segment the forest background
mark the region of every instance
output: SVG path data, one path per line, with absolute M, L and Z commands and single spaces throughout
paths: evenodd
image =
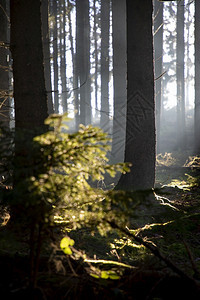
M 1 173 L 1 240 L 0 255 L 2 296 L 9 298 L 15 297 L 39 299 L 81 299 L 85 298 L 150 299 L 186 299 L 198 299 L 200 294 L 199 273 L 199 199 L 200 99 L 199 46 L 200 14 L 199 1 L 100 0 L 41 0 L 9 0 L 0 0 L 0 67 Z

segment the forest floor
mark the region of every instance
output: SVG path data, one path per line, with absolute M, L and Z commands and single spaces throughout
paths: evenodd
M 172 153 L 158 156 L 155 195 L 160 201 L 173 208 L 174 214 L 170 215 L 162 222 L 150 222 L 138 230 L 139 240 L 129 237 L 120 238 L 113 233 L 106 237 L 102 237 L 96 231 L 91 235 L 87 229 L 82 229 L 69 233 L 70 237 L 75 240 L 73 255 L 67 257 L 59 248 L 60 235 L 53 242 L 49 241 L 52 251 L 41 256 L 37 279 L 37 288 L 33 289 L 27 288 L 29 269 L 28 253 L 29 249 L 26 231 L 19 233 L 17 229 L 10 231 L 7 221 L 8 215 L 3 211 L 2 216 L 2 224 L 0 232 L 0 299 L 14 299 L 18 297 L 22 299 L 71 299 L 75 300 L 90 299 L 165 300 L 181 299 L 190 300 L 200 299 L 200 162 L 197 158 L 191 157 L 187 159 L 173 156 Z M 146 244 L 150 245 L 149 249 Z

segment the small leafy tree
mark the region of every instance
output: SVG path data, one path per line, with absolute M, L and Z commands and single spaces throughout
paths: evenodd
M 98 128 L 92 127 L 91 125 L 85 126 L 81 124 L 78 132 L 70 134 L 67 131 L 68 128 L 66 124 L 69 120 L 66 114 L 63 115 L 53 115 L 46 120 L 45 124 L 50 126 L 51 130 L 41 135 L 34 138 L 37 146 L 39 145 L 39 154 L 40 160 L 39 162 L 42 166 L 43 172 L 40 172 L 37 177 L 33 176 L 29 179 L 31 183 L 30 185 L 31 193 L 37 195 L 41 204 L 45 206 L 43 220 L 51 223 L 56 217 L 62 217 L 65 222 L 68 222 L 75 227 L 78 227 L 84 218 L 84 214 L 92 215 L 96 207 L 100 208 L 102 201 L 106 198 L 108 193 L 102 189 L 95 188 L 95 182 L 104 180 L 105 172 L 114 177 L 117 172 L 125 172 L 129 170 L 127 164 L 120 163 L 113 165 L 108 164 L 107 152 L 110 148 L 109 141 L 106 134 Z
M 113 177 L 118 172 L 125 172 L 129 170 L 128 165 L 124 164 L 108 165 L 107 151 L 110 149 L 109 140 L 106 134 L 98 128 L 80 125 L 78 132 L 71 134 L 67 132 L 68 128 L 66 124 L 69 119 L 66 114 L 62 115 L 53 115 L 46 119 L 45 124 L 51 129 L 42 135 L 34 137 L 29 154 L 30 158 L 30 165 L 24 166 L 22 161 L 22 171 L 19 171 L 20 178 L 14 186 L 10 203 L 11 208 L 17 206 L 18 211 L 21 210 L 19 224 L 25 224 L 26 228 L 30 228 L 30 283 L 33 288 L 36 282 L 40 254 L 42 245 L 49 232 L 60 223 L 66 227 L 71 228 L 77 228 L 81 226 L 98 226 L 104 230 L 103 221 L 105 217 L 105 213 L 112 215 L 112 210 L 115 206 L 114 202 L 119 200 L 112 201 L 109 192 L 95 187 L 97 181 L 103 180 L 106 172 Z M 28 170 L 22 180 L 22 174 L 27 167 Z

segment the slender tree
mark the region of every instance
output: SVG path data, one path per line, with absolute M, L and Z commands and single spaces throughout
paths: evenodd
M 60 1 L 60 61 L 61 59 L 60 66 L 60 70 L 62 89 L 62 102 L 63 110 L 64 112 L 68 111 L 68 99 L 67 84 L 66 75 L 67 77 L 66 70 L 66 5 L 65 0 L 61 0 L 63 1 Z
M 57 0 L 53 0 L 52 7 L 53 14 L 54 18 L 53 27 L 53 63 L 54 85 L 54 105 L 55 113 L 58 113 L 59 111 L 59 106 L 58 87 L 58 30 L 57 26 L 58 18 L 57 14 L 58 12 L 57 4 Z
M 161 115 L 161 111 L 162 103 L 161 105 L 162 97 L 162 84 L 163 54 L 163 3 L 158 1 L 159 0 L 155 0 L 154 3 L 154 47 L 155 79 L 155 94 L 156 116 L 156 128 L 157 146 L 157 150 L 158 154 L 160 150 L 159 146 L 160 140 L 160 127 Z
M 49 0 L 42 0 L 41 2 L 41 6 L 42 26 L 42 32 L 43 42 L 44 62 L 45 80 L 45 84 L 47 93 L 48 105 L 48 113 L 51 114 L 54 112 L 52 96 L 52 91 L 51 76 L 50 57 L 50 48 L 49 29 L 49 20 L 48 22 L 49 14 Z
M 200 1 L 196 0 L 195 3 L 195 119 L 194 123 L 195 131 L 195 149 L 198 154 L 200 154 Z
M 0 0 L 0 25 L 1 23 L 0 30 L 0 120 L 3 124 L 4 126 L 9 127 L 9 120 L 10 122 L 9 113 L 9 68 L 8 59 L 9 55 L 8 46 L 8 29 L 9 17 L 7 13 L 6 0 Z
M 186 86 L 185 93 L 186 91 L 185 100 L 186 112 L 187 110 L 187 113 L 190 108 L 190 83 L 192 79 L 191 73 L 191 69 L 192 63 L 190 55 L 191 44 L 190 40 L 191 30 L 191 26 L 192 22 L 191 17 L 191 12 L 190 5 L 186 5 L 187 18 L 186 21 L 186 35 L 187 39 L 186 48 L 186 64 L 187 68 L 186 75 Z
M 89 0 L 77 0 L 76 3 L 76 59 L 78 76 L 78 80 L 80 89 L 80 123 L 85 124 L 91 123 L 91 113 L 90 84 L 90 43 L 90 35 L 89 12 Z
M 100 125 L 103 130 L 108 131 L 109 127 L 109 33 L 110 5 L 110 1 L 108 0 L 101 0 L 101 114 Z
M 112 19 L 113 41 L 113 81 L 114 103 L 113 131 L 112 142 L 112 161 L 115 162 L 123 161 L 124 159 L 125 134 L 126 126 L 126 0 L 112 0 Z
M 78 81 L 77 64 L 76 55 L 74 47 L 74 40 L 72 32 L 72 23 L 71 14 L 73 7 L 70 1 L 68 0 L 67 5 L 68 11 L 67 15 L 69 27 L 69 37 L 71 52 L 72 61 L 73 75 L 73 90 L 74 100 L 75 118 L 75 129 L 78 130 L 78 127 L 80 123 L 79 114 L 79 106 L 78 87 Z
M 128 0 L 126 2 L 127 24 L 127 116 L 126 131 L 125 154 L 125 162 L 129 162 L 132 163 L 131 172 L 126 174 L 121 177 L 116 188 L 128 190 L 132 191 L 137 190 L 144 190 L 153 188 L 155 179 L 155 121 L 154 98 L 153 44 L 152 27 L 152 18 L 153 6 L 152 1 L 146 0 L 134 0 L 136 1 Z
M 177 135 L 177 139 L 179 146 L 183 149 L 185 146 L 185 140 L 186 136 L 185 131 L 185 91 L 184 70 L 184 51 L 185 47 L 184 38 L 184 0 L 182 0 L 177 3 L 177 58 L 176 63 L 177 85 L 177 131 L 178 129 Z
M 94 22 L 94 69 L 95 67 L 94 76 L 94 80 L 95 98 L 95 120 L 98 116 L 98 42 L 97 44 L 98 36 L 97 29 L 98 23 L 98 19 L 97 10 L 96 6 L 97 0 L 94 0 L 93 3 Z

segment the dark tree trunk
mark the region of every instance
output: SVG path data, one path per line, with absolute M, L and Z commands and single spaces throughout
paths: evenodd
M 75 118 L 75 130 L 79 130 L 78 129 L 80 123 L 79 116 L 79 107 L 78 88 L 78 79 L 76 61 L 76 57 L 74 47 L 74 42 L 72 32 L 72 24 L 71 15 L 72 5 L 69 0 L 68 1 L 68 8 L 69 10 L 67 16 L 69 24 L 69 37 L 71 49 L 71 53 L 73 70 L 73 88 L 74 100 Z
M 112 0 L 112 18 L 113 40 L 113 74 L 114 110 L 113 125 L 112 148 L 112 162 L 116 162 L 123 161 L 124 159 L 125 134 L 126 128 L 126 0 Z
M 136 1 L 128 0 L 126 1 L 127 23 L 127 115 L 126 132 L 125 155 L 125 162 L 129 162 L 132 163 L 131 172 L 124 175 L 122 175 L 116 188 L 132 191 L 139 190 L 146 190 L 154 187 L 155 177 L 155 121 L 154 98 L 154 79 L 153 56 L 152 16 L 153 8 L 152 1 L 146 0 L 134 0 Z
M 177 138 L 178 146 L 182 149 L 186 148 L 185 147 L 185 141 L 186 137 L 185 132 L 185 92 L 184 71 L 184 51 L 185 47 L 184 40 L 184 1 L 179 1 L 177 4 L 177 59 L 176 63 L 177 85 Z
M 108 0 L 101 0 L 101 114 L 100 125 L 103 130 L 107 132 L 109 129 L 109 31 L 110 5 L 110 1 Z
M 161 106 L 162 96 L 162 73 L 163 51 L 163 3 L 158 1 L 159 0 L 155 0 L 154 3 L 154 51 L 155 73 L 155 96 L 156 118 L 156 127 L 157 149 L 157 153 L 161 152 L 160 151 L 159 147 L 160 139 L 160 132 L 161 110 L 162 104 Z
M 91 85 L 90 66 L 90 19 L 89 4 L 90 2 L 91 1 L 87 0 L 85 4 L 85 10 L 86 8 L 85 17 L 85 39 L 86 57 L 86 74 L 87 79 L 86 84 L 86 122 L 87 124 L 91 124 L 92 115 L 91 104 Z
M 48 115 L 47 98 L 45 86 L 43 56 L 41 25 L 40 0 L 30 0 L 27 5 L 27 0 L 11 0 L 10 4 L 11 24 L 11 49 L 13 61 L 14 94 L 15 114 L 15 147 L 14 170 L 14 190 L 13 203 L 11 200 L 11 224 L 17 222 L 22 223 L 28 212 L 28 208 L 30 198 L 30 194 L 28 180 L 31 176 L 37 176 L 39 170 L 37 163 L 38 155 L 35 151 L 33 154 L 33 137 L 44 132 L 46 129 L 44 122 Z M 33 220 L 28 221 L 33 222 Z
M 26 0 L 11 0 L 10 4 L 11 18 L 11 48 L 13 60 L 14 91 L 15 113 L 15 125 L 16 129 L 24 129 L 43 128 L 44 124 L 44 121 L 48 115 L 47 112 L 47 100 L 44 77 L 43 54 L 41 27 L 40 2 L 39 0 L 30 0 L 28 6 Z
M 190 38 L 191 18 L 190 20 L 191 12 L 190 5 L 187 5 L 186 10 L 187 8 L 187 12 L 186 29 L 187 42 L 186 47 L 186 63 L 187 67 L 186 80 L 186 86 L 185 93 L 186 91 L 185 100 L 185 108 L 187 112 L 190 108 L 190 89 L 189 89 L 191 78 L 190 72 L 191 66 L 190 49 L 191 49 Z
M 195 3 L 195 120 L 194 124 L 195 128 L 195 149 L 197 154 L 200 154 L 200 1 L 196 0 Z
M 88 0 L 76 0 L 76 28 L 77 32 L 76 45 L 76 59 L 77 65 L 78 79 L 80 90 L 80 123 L 85 125 L 91 122 L 91 111 L 90 88 L 90 48 L 89 44 L 90 40 L 89 19 L 89 4 Z
M 54 107 L 55 113 L 58 113 L 59 111 L 59 106 L 58 87 L 58 38 L 57 19 L 57 11 L 58 13 L 57 4 L 57 0 L 53 0 L 52 8 L 53 12 L 54 19 L 53 30 L 53 64 L 54 82 Z
M 6 0 L 0 0 L 0 122 L 2 122 L 2 126 L 9 127 L 10 117 L 9 112 L 10 114 L 9 105 L 9 66 L 8 59 L 9 55 L 8 46 L 8 28 L 9 23 L 8 18 L 9 18 L 7 14 Z
M 41 6 L 42 26 L 43 45 L 44 59 L 44 64 L 45 80 L 45 84 L 47 93 L 48 105 L 48 114 L 52 114 L 54 112 L 52 96 L 52 91 L 51 76 L 50 57 L 50 48 L 49 29 L 49 24 L 48 20 L 49 12 L 49 0 L 42 0 L 41 2 Z
M 95 70 L 94 79 L 95 97 L 95 119 L 97 119 L 99 115 L 98 110 L 98 75 L 98 68 L 99 70 L 98 63 L 98 42 L 97 44 L 98 36 L 97 30 L 98 22 L 97 10 L 96 5 L 97 1 L 95 0 L 94 1 L 93 5 L 94 19 L 94 52 Z
M 67 89 L 66 70 L 66 7 L 65 0 L 62 0 L 60 3 L 60 58 L 61 60 L 60 69 L 62 89 L 62 101 L 63 111 L 66 112 L 68 111 L 68 94 Z

